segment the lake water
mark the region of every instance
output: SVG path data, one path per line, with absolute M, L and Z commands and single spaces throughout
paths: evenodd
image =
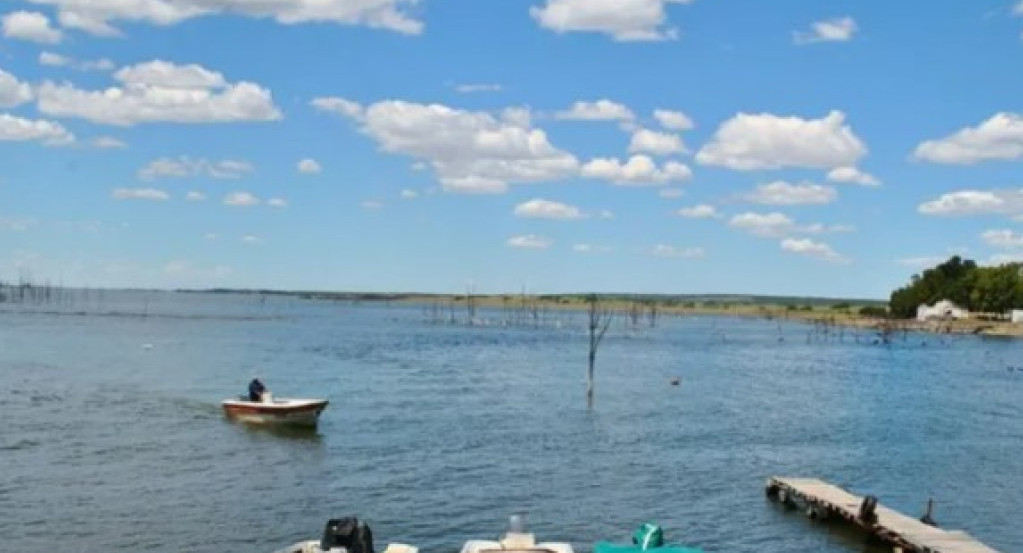
M 763 484 L 769 475 L 813 476 L 879 496 L 882 502 L 916 516 L 933 495 L 940 524 L 965 530 L 1004 552 L 1023 551 L 1023 525 L 1018 524 L 1023 495 L 1023 343 L 1009 340 L 911 335 L 884 348 L 850 332 L 824 340 L 804 324 L 710 317 L 661 318 L 655 328 L 630 328 L 619 318 L 598 352 L 595 405 L 587 410 L 584 393 L 587 340 L 582 318 L 560 313 L 558 327 L 471 327 L 428 322 L 421 308 L 255 296 L 97 292 L 35 307 L 0 305 L 0 551 L 268 552 L 301 539 L 316 538 L 328 517 L 357 513 L 371 524 L 379 547 L 389 540 L 416 544 L 426 552 L 455 552 L 465 538 L 491 538 L 503 531 L 509 514 L 524 511 L 540 539 L 571 541 L 585 552 L 599 539 L 626 540 L 639 522 L 660 522 L 668 538 L 716 552 L 867 551 L 860 536 L 785 512 L 764 499 Z M 223 420 L 218 401 L 241 393 L 256 373 L 277 396 L 326 397 L 332 401 L 316 434 L 284 434 L 255 430 Z

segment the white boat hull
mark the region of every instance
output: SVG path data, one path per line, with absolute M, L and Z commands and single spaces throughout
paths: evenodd
M 300 427 L 316 427 L 319 416 L 329 403 L 327 400 L 309 399 L 274 399 L 270 401 L 257 402 L 238 400 L 226 400 L 221 403 L 226 417 L 242 422 L 261 425 L 274 425 Z

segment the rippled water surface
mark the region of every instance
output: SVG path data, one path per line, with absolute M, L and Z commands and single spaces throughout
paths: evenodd
M 585 552 L 597 539 L 626 539 L 639 521 L 657 520 L 670 538 L 715 552 L 866 551 L 861 537 L 784 512 L 764 500 L 763 481 L 770 475 L 814 476 L 879 496 L 883 502 L 915 516 L 933 495 L 939 523 L 966 530 L 1002 552 L 1023 552 L 1023 525 L 1017 524 L 1023 499 L 1023 342 L 911 335 L 889 347 L 872 346 L 865 334 L 808 340 L 809 327 L 797 324 L 722 318 L 662 318 L 653 329 L 615 325 L 599 351 L 595 406 L 587 411 L 584 395 L 586 339 L 581 319 L 561 314 L 558 328 L 469 327 L 427 323 L 418 307 L 320 302 L 274 297 L 110 292 L 48 307 L 0 307 L 0 551 L 266 552 L 317 534 L 330 516 L 357 513 L 372 525 L 378 542 L 405 541 L 430 552 L 455 551 L 464 539 L 494 537 L 512 512 L 526 512 L 540 538 L 571 541 Z M 218 401 L 241 393 L 251 376 L 259 373 L 277 396 L 326 397 L 332 400 L 317 433 L 271 433 L 229 423 L 222 418 Z M 681 387 L 667 385 L 677 374 Z

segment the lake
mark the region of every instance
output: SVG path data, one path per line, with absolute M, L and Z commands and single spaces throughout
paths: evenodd
M 372 525 L 379 550 L 388 540 L 416 544 L 425 552 L 455 552 L 466 538 L 495 538 L 511 513 L 525 512 L 539 539 L 569 541 L 586 552 L 596 540 L 627 540 L 640 521 L 658 521 L 668 538 L 714 552 L 869 551 L 861 536 L 780 509 L 764 499 L 763 484 L 769 475 L 813 476 L 879 496 L 883 504 L 919 516 L 929 496 L 936 500 L 935 518 L 945 527 L 963 529 L 1003 552 L 1023 551 L 1023 526 L 1017 523 L 1023 490 L 1023 342 L 910 334 L 887 346 L 873 345 L 869 334 L 848 330 L 825 337 L 801 323 L 717 317 L 661 317 L 653 328 L 616 319 L 598 353 L 595 404 L 588 410 L 585 399 L 587 339 L 582 315 L 558 312 L 543 327 L 433 323 L 421 306 L 313 301 L 277 296 L 95 291 L 37 305 L 0 304 L 0 524 L 4 551 L 268 552 L 319 534 L 327 518 L 355 513 Z M 316 433 L 271 433 L 231 423 L 222 417 L 219 400 L 241 394 L 255 374 L 278 396 L 327 397 L 332 401 Z M 491 323 L 503 318 L 501 310 L 481 313 Z

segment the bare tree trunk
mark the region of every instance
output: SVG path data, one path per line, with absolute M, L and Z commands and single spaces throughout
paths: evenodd
M 604 309 L 599 309 L 597 295 L 591 294 L 587 300 L 589 305 L 588 309 L 589 321 L 588 327 L 589 331 L 589 346 L 587 380 L 587 401 L 588 407 L 592 407 L 593 394 L 594 390 L 594 369 L 597 349 L 606 332 L 609 327 L 612 317 L 611 311 Z

